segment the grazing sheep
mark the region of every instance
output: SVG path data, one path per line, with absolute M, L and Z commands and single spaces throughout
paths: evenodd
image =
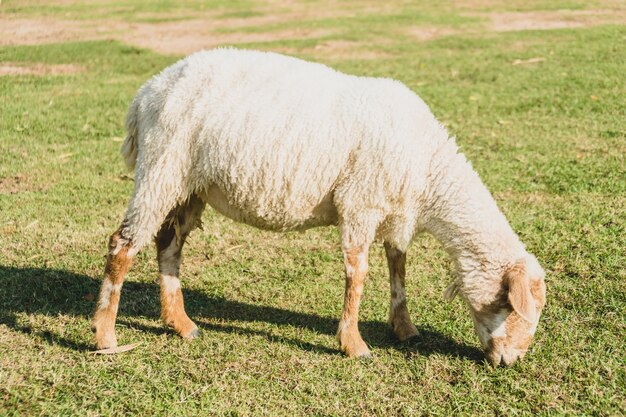
M 272 53 L 226 49 L 198 52 L 165 69 L 142 86 L 132 103 L 127 118 L 128 135 L 121 151 L 129 167 L 136 167 L 135 187 L 124 221 L 110 239 L 108 260 L 93 325 L 98 348 L 116 347 L 115 322 L 122 283 L 134 255 L 150 241 L 155 238 L 161 279 L 162 320 L 184 338 L 197 337 L 198 329 L 185 312 L 179 278 L 180 253 L 186 237 L 197 226 L 206 203 L 231 219 L 265 229 L 282 231 L 336 224 L 340 229 L 346 276 L 344 306 L 337 334 L 341 349 L 351 358 L 371 354 L 357 327 L 359 304 L 368 267 L 368 248 L 377 239 L 384 242 L 390 272 L 391 296 L 389 322 L 398 339 L 404 340 L 419 334 L 409 316 L 405 299 L 405 254 L 414 235 L 425 230 L 440 240 L 455 262 L 456 278 L 445 294 L 451 298 L 458 293 L 467 302 L 481 342 L 491 363 L 511 364 L 526 352 L 545 302 L 544 274 L 535 257 L 527 253 L 480 179 L 424 102 L 399 81 L 349 76 L 320 65 Z

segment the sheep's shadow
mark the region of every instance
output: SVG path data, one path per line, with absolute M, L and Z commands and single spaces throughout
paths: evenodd
M 64 270 L 37 268 L 16 268 L 0 266 L 0 323 L 27 334 L 33 334 L 46 342 L 82 351 L 93 350 L 92 345 L 48 331 L 35 330 L 17 318 L 20 313 L 43 314 L 48 316 L 67 315 L 90 318 L 96 303 L 89 294 L 98 294 L 99 280 L 83 275 Z M 334 336 L 338 323 L 337 319 L 273 307 L 252 304 L 210 296 L 198 290 L 185 290 L 185 307 L 201 329 L 215 331 L 262 336 L 273 342 L 291 344 L 301 349 L 330 354 L 339 354 L 338 349 L 313 344 L 263 331 L 236 325 L 243 322 L 263 322 L 273 324 L 294 326 Z M 403 343 L 396 341 L 386 323 L 378 321 L 361 321 L 360 327 L 363 337 L 371 346 L 385 348 L 393 347 L 408 355 L 415 353 L 426 355 L 436 353 L 463 358 L 478 362 L 482 361 L 483 355 L 478 349 L 458 342 L 428 326 L 420 326 L 420 336 Z M 159 290 L 157 285 L 127 281 L 124 286 L 118 323 L 134 328 L 159 334 L 171 331 L 161 326 L 157 327 L 147 326 L 133 319 L 138 316 L 158 317 L 158 298 Z

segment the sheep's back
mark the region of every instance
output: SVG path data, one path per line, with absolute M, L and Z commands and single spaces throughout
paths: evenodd
M 170 155 L 172 160 L 189 161 L 189 171 L 185 178 L 188 188 L 195 192 L 203 191 L 210 203 L 232 218 L 266 228 L 287 229 L 335 222 L 337 217 L 332 201 L 335 188 L 340 184 L 357 192 L 360 187 L 351 182 L 368 181 L 390 189 L 372 194 L 382 200 L 395 184 L 388 184 L 390 159 L 397 159 L 391 168 L 395 177 L 405 177 L 411 164 L 405 151 L 416 144 L 409 139 L 410 121 L 400 113 L 410 112 L 405 101 L 420 100 L 398 82 L 345 75 L 324 66 L 276 54 L 223 49 L 194 54 L 168 68 L 142 88 L 146 101 L 143 105 L 151 116 L 153 127 L 144 137 L 144 143 L 157 155 Z M 346 200 L 354 197 L 348 192 L 342 194 Z

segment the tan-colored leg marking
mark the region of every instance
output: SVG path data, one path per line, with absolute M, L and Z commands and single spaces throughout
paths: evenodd
M 337 338 L 340 344 L 341 350 L 345 352 L 348 357 L 366 357 L 370 356 L 370 352 L 366 344 L 363 340 L 358 329 L 358 316 L 360 301 L 363 291 L 364 282 L 367 274 L 368 266 L 368 247 L 365 245 L 353 248 L 344 251 L 344 261 L 346 273 L 346 278 L 344 302 L 344 307 L 337 334 Z
M 111 237 L 109 241 L 109 249 L 103 282 L 100 291 L 96 311 L 92 321 L 92 329 L 95 334 L 96 344 L 99 349 L 117 347 L 117 341 L 114 328 L 117 314 L 121 290 L 124 278 L 132 262 L 132 257 L 128 255 L 130 244 L 122 239 L 119 229 Z
M 198 328 L 185 312 L 184 301 L 179 278 L 179 273 L 182 248 L 186 238 L 193 228 L 197 227 L 204 205 L 197 198 L 192 197 L 188 203 L 173 210 L 162 226 L 156 237 L 157 253 L 160 275 L 161 317 L 164 323 L 172 328 L 182 337 L 191 339 L 199 335 Z
M 406 261 L 406 254 L 392 247 L 388 243 L 384 243 L 389 270 L 391 295 L 390 304 L 389 323 L 393 331 L 400 341 L 404 341 L 419 334 L 417 329 L 411 321 L 406 303 L 405 279 L 406 271 L 405 267 Z
M 162 276 L 161 281 L 161 318 L 166 325 L 170 326 L 181 336 L 185 338 L 194 338 L 199 334 L 198 329 L 194 322 L 187 315 L 184 308 L 184 301 L 183 296 L 178 279 L 170 276 Z M 178 283 L 176 288 L 174 282 Z

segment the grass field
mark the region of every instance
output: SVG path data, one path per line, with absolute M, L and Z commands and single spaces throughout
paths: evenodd
M 623 415 L 626 411 L 626 279 L 625 272 L 626 142 L 626 25 L 624 4 L 616 1 L 449 1 L 417 7 L 408 2 L 199 2 L 98 1 L 86 6 L 70 1 L 52 3 L 30 0 L 1 2 L 0 28 L 31 24 L 34 31 L 0 38 L 0 356 L 0 415 L 356 415 Z M 533 346 L 525 359 L 511 368 L 490 368 L 483 359 L 469 314 L 459 300 L 443 303 L 441 294 L 450 280 L 449 259 L 433 239 L 420 235 L 412 245 L 407 266 L 408 305 L 422 338 L 398 344 L 386 326 L 389 287 L 382 244 L 372 248 L 360 328 L 375 357 L 370 361 L 346 360 L 338 351 L 334 336 L 343 301 L 343 264 L 336 230 L 329 228 L 277 235 L 234 223 L 208 209 L 203 218 L 204 230 L 193 233 L 186 248 L 182 272 L 187 311 L 204 333 L 190 344 L 160 325 L 155 249 L 142 251 L 124 285 L 117 328 L 120 344 L 143 342 L 130 353 L 95 357 L 89 324 L 104 265 L 107 239 L 121 221 L 133 184 L 118 155 L 127 105 L 140 85 L 195 44 L 184 29 L 201 21 L 211 28 L 203 42 L 279 51 L 325 63 L 348 73 L 398 78 L 423 98 L 458 141 L 518 233 L 547 270 L 548 300 Z M 160 36 L 142 36 L 152 30 Z

